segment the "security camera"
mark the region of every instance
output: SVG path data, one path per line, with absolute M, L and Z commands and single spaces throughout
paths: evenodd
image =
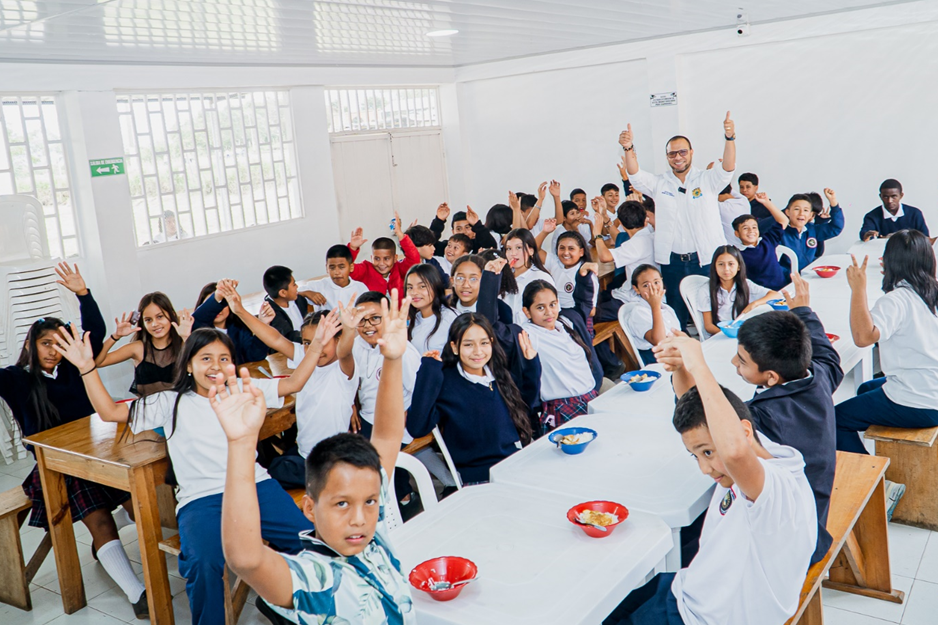
M 750 24 L 746 23 L 737 25 L 736 30 L 736 34 L 740 37 L 745 37 L 751 35 L 751 29 Z

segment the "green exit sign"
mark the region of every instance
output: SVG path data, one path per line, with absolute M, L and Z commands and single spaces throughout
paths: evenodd
M 89 163 L 91 170 L 92 177 L 108 176 L 117 175 L 121 175 L 125 173 L 124 158 L 112 158 L 108 159 L 90 160 Z

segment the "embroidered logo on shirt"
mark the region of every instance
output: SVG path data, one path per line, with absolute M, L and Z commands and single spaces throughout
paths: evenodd
M 732 488 L 727 491 L 727 492 L 720 504 L 720 512 L 721 516 L 725 515 L 731 506 L 736 497 L 736 496 Z
M 571 282 L 566 282 L 564 286 L 564 291 L 567 293 L 572 293 L 574 290 L 574 284 Z
M 814 237 L 808 237 L 806 241 L 806 246 L 809 248 L 816 248 L 818 244 L 818 240 Z
M 696 199 L 702 197 L 702 192 L 700 188 L 698 187 L 699 188 L 695 188 L 692 192 L 692 197 Z

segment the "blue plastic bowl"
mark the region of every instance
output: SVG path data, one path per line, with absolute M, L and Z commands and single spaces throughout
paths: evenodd
M 731 321 L 724 321 L 717 324 L 724 335 L 730 338 L 737 338 L 739 329 L 743 323 L 743 320 L 738 319 Z
M 588 445 L 598 436 L 597 432 L 589 428 L 577 427 L 573 427 L 554 430 L 549 436 L 549 440 L 556 445 L 558 445 L 563 452 L 570 455 L 574 455 L 583 453 Z M 558 444 L 559 439 L 567 435 L 580 434 L 588 433 L 592 435 L 592 439 L 582 443 L 572 445 L 566 444 Z
M 774 300 L 770 300 L 767 302 L 769 306 L 775 310 L 780 310 L 785 311 L 789 310 L 787 304 L 784 299 L 776 299 Z
M 638 370 L 636 371 L 626 372 L 619 378 L 624 382 L 628 383 L 632 389 L 639 392 L 643 392 L 649 390 L 653 385 L 661 376 L 661 374 L 657 372 L 648 370 Z M 630 382 L 631 378 L 637 375 L 642 375 L 643 373 L 652 378 L 642 382 Z

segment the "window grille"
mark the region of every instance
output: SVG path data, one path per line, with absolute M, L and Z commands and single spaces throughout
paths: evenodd
M 363 88 L 361 89 L 327 89 L 325 93 L 328 118 L 329 132 L 335 134 L 401 129 L 440 128 L 438 93 L 437 88 Z

